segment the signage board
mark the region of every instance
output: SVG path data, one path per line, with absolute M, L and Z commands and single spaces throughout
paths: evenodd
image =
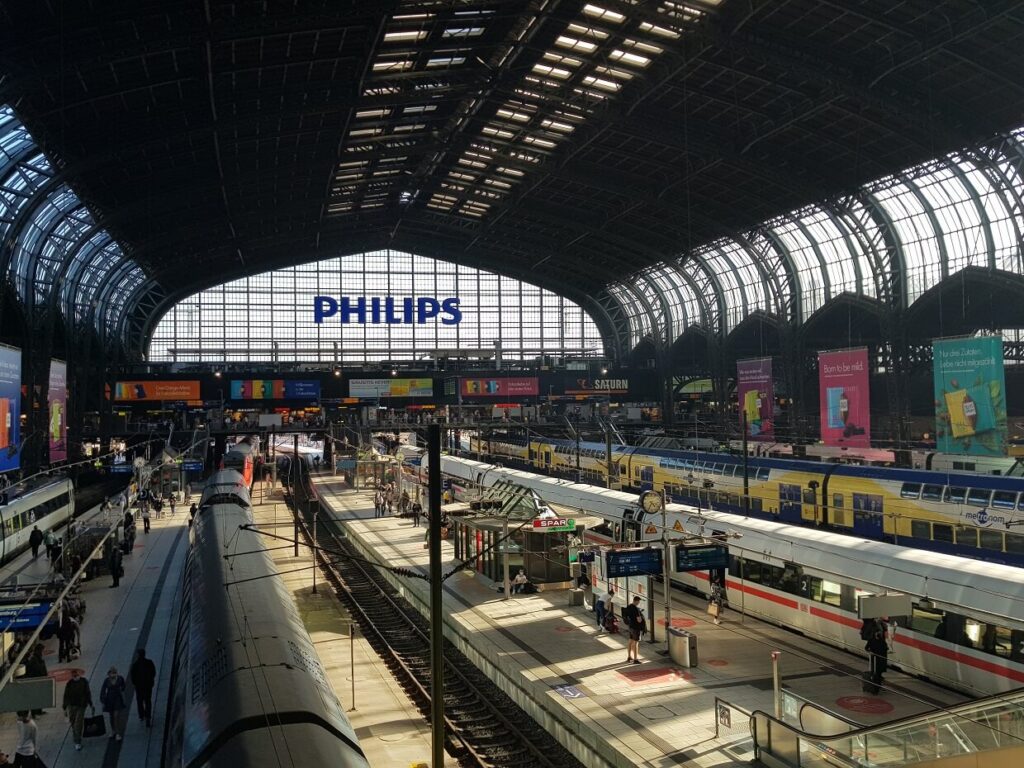
M 186 460 L 181 463 L 181 468 L 183 471 L 198 472 L 202 471 L 204 467 L 204 462 L 200 460 Z
M 39 601 L 0 606 L 0 632 L 17 631 L 25 631 L 37 628 L 42 622 L 53 606 L 52 601 Z M 55 616 L 52 621 L 57 621 Z
M 493 378 L 464 378 L 459 380 L 459 390 L 462 396 L 477 397 L 536 396 L 539 392 L 539 381 L 537 377 L 497 377 Z
M 462 319 L 459 297 L 440 298 L 426 297 L 354 297 L 344 296 L 337 298 L 320 295 L 313 298 L 313 323 L 320 324 L 330 318 L 337 318 L 341 324 L 425 324 L 428 320 L 437 319 L 444 325 L 457 325 Z
M 910 595 L 901 593 L 889 593 L 878 595 L 859 595 L 857 599 L 858 603 L 858 615 L 860 619 L 875 618 L 886 618 L 892 616 L 910 616 L 913 612 L 913 600 Z
M 629 378 L 597 378 L 593 379 L 579 378 L 567 383 L 564 393 L 568 395 L 597 395 L 628 394 L 630 387 Z
M 624 550 L 611 550 L 605 553 L 605 570 L 607 578 L 617 578 L 642 575 L 662 575 L 662 550 L 649 547 L 648 548 Z
M 728 568 L 729 560 L 728 547 L 719 545 L 698 545 L 690 546 L 678 545 L 675 549 L 675 572 L 684 572 L 702 570 L 723 569 Z
M 354 398 L 419 397 L 433 397 L 433 380 L 429 378 L 371 378 L 367 379 L 349 379 L 349 395 Z
M 865 347 L 859 349 L 824 352 L 818 352 L 821 435 L 825 445 L 839 446 L 870 447 L 870 416 L 868 351 Z
M 258 379 L 254 380 L 232 380 L 230 384 L 230 395 L 232 400 L 265 399 L 304 399 L 317 400 L 320 396 L 320 382 L 316 380 L 272 379 Z
M 985 456 L 1006 456 L 1008 447 L 1008 424 L 1002 336 L 933 340 L 934 396 L 936 416 L 936 442 L 939 452 Z
M 107 467 L 109 473 L 116 474 L 129 474 L 133 472 L 134 468 L 131 464 L 125 463 L 118 463 L 116 464 L 112 464 Z
M 755 440 L 772 440 L 774 433 L 774 401 L 772 363 L 772 358 L 737 360 L 737 392 L 740 414 L 740 427 L 743 428 L 744 414 L 746 418 L 746 427 L 748 438 Z
M 66 363 L 51 358 L 50 366 L 47 397 L 49 414 L 48 429 L 49 458 L 51 462 L 63 461 L 67 459 L 67 420 L 66 411 L 67 399 L 66 376 Z
M 567 532 L 574 531 L 576 526 L 576 519 L 554 518 L 539 518 L 533 520 L 533 529 L 545 530 L 553 532 Z
M 200 399 L 200 382 L 196 380 L 149 380 L 147 381 L 120 381 L 115 383 L 114 399 L 118 401 L 178 401 L 183 400 L 194 401 Z
M 21 349 L 0 345 L 0 471 L 16 469 L 20 466 L 21 351 Z

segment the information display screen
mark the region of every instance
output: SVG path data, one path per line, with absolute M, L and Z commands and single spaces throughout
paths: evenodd
M 675 571 L 680 572 L 728 568 L 728 547 L 716 545 L 698 545 L 688 547 L 678 546 L 675 551 Z
M 606 578 L 618 578 L 642 575 L 661 575 L 663 570 L 662 550 L 653 548 L 610 551 L 605 554 Z

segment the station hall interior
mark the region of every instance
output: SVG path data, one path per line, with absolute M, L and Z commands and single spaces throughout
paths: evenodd
M 1024 6 L 1012 0 L 297 0 L 258 3 L 235 0 L 0 0 L 0 706 L 0 750 L 15 764 L 56 766 L 728 766 L 1018 766 L 1024 753 L 1024 80 Z

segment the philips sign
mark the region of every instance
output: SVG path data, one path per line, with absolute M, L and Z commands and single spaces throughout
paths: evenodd
M 438 299 L 425 297 L 415 298 L 373 297 L 342 297 L 338 299 L 327 296 L 315 296 L 313 310 L 315 323 L 320 324 L 327 318 L 338 316 L 342 324 L 356 323 L 391 324 L 425 324 L 428 320 L 439 317 L 443 325 L 455 325 L 462 321 L 459 298 Z

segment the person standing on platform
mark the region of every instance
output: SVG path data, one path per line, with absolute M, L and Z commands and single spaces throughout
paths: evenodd
M 39 549 L 44 540 L 44 536 L 37 526 L 34 526 L 31 533 L 30 532 L 29 543 L 31 548 L 33 560 L 37 558 Z
M 48 530 L 44 536 L 44 542 L 46 547 L 48 560 L 52 563 L 55 557 L 56 537 L 52 530 Z
M 139 648 L 129 671 L 129 679 L 132 683 L 135 690 L 137 708 L 140 721 L 145 721 L 147 726 L 152 726 L 152 707 L 151 700 L 156 678 L 156 671 L 154 662 L 145 656 L 145 648 Z
M 111 729 L 110 737 L 118 741 L 122 740 L 125 730 L 128 712 L 125 697 L 126 686 L 124 678 L 118 674 L 116 667 L 111 667 L 101 689 L 100 696 L 103 711 L 109 714 Z
M 172 517 L 175 513 L 176 501 L 176 494 L 172 493 L 169 496 L 169 503 L 170 513 Z
M 116 541 L 111 540 L 112 547 L 108 559 L 108 565 L 112 578 L 112 583 L 109 588 L 115 588 L 119 586 L 119 582 L 122 574 L 122 552 Z
M 143 521 L 144 529 L 144 533 L 149 533 L 151 524 L 150 517 L 150 513 L 149 509 L 147 505 L 143 505 L 141 512 L 141 516 Z
M 71 678 L 66 685 L 63 697 L 63 708 L 71 726 L 75 750 L 80 751 L 82 747 L 82 742 L 85 713 L 87 708 L 92 709 L 94 708 L 89 685 L 87 679 L 81 676 L 78 668 L 71 668 Z
M 15 751 L 14 766 L 24 766 L 28 768 L 34 768 L 41 763 L 36 751 L 37 727 L 29 711 L 19 711 L 17 715 L 18 719 L 18 741 Z
M 44 678 L 48 676 L 48 672 L 43 655 L 44 647 L 42 643 L 38 643 L 25 661 L 25 678 Z M 43 709 L 37 709 L 32 712 L 33 715 L 38 716 L 44 714 Z
M 629 632 L 629 640 L 627 654 L 627 663 L 639 664 L 638 651 L 639 642 L 646 628 L 646 622 L 640 606 L 641 596 L 634 596 L 632 603 L 623 610 L 623 617 Z
M 64 610 L 58 630 L 59 646 L 59 663 L 72 662 L 72 653 L 75 647 L 75 640 L 78 634 L 79 628 L 78 623 L 68 610 Z
M 883 676 L 887 669 L 888 644 L 886 634 L 886 624 L 884 620 L 872 619 L 865 620 L 866 628 L 862 628 L 862 636 L 867 635 L 865 650 L 869 653 L 870 663 L 870 682 L 873 686 L 873 690 L 864 692 L 878 693 L 883 681 Z
M 603 632 L 605 623 L 605 617 L 614 611 L 613 600 L 614 602 L 614 587 L 609 585 L 608 591 L 595 603 L 595 609 L 598 629 Z
M 413 527 L 420 527 L 420 519 L 422 512 L 422 505 L 418 499 L 411 504 L 411 511 L 413 519 Z

